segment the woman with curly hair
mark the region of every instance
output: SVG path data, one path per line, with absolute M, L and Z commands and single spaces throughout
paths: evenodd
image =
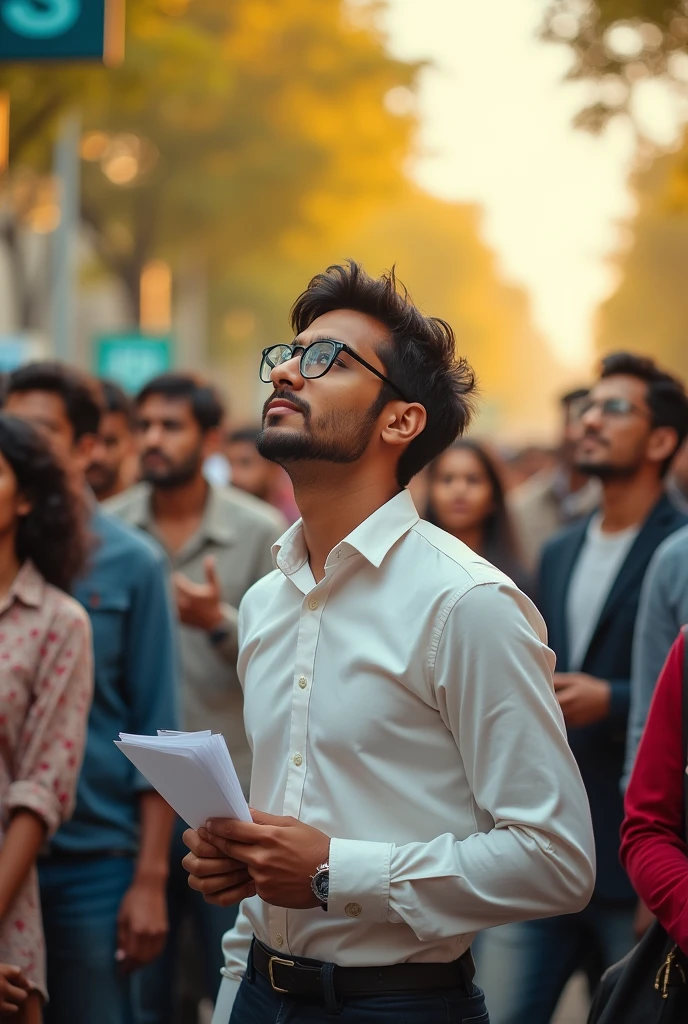
M 40 1024 L 46 992 L 43 939 L 35 862 L 43 842 L 71 812 L 83 749 L 92 689 L 91 629 L 86 613 L 66 592 L 85 564 L 88 548 L 80 504 L 61 465 L 32 426 L 0 412 L 0 840 L 0 1021 L 8 1017 L 23 1024 Z

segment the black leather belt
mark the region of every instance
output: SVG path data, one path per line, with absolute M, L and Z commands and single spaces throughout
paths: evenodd
M 252 950 L 252 962 L 255 970 L 269 980 L 274 991 L 295 996 L 322 996 L 325 976 L 330 976 L 337 997 L 400 991 L 418 991 L 434 989 L 463 988 L 468 996 L 473 992 L 472 981 L 475 969 L 470 948 L 458 959 L 448 963 L 404 963 L 378 967 L 341 967 L 316 960 L 280 954 L 254 939 Z

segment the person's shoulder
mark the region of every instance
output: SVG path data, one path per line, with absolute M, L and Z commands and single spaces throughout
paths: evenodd
M 139 482 L 126 490 L 102 502 L 100 507 L 109 514 L 114 515 L 128 522 L 133 521 L 144 514 L 150 501 L 151 489 L 149 484 L 145 482 Z
M 573 544 L 579 543 L 587 531 L 592 516 L 588 515 L 580 518 L 558 530 L 543 546 L 542 553 L 542 561 L 559 558 Z
M 412 557 L 415 564 L 424 564 L 429 570 L 428 549 L 432 549 L 434 556 L 434 563 L 431 575 L 433 582 L 445 583 L 445 578 L 458 588 L 490 583 L 510 582 L 504 573 L 457 538 L 431 523 L 421 519 L 412 528 L 407 536 L 410 545 L 421 548 L 418 554 L 414 551 Z
M 61 626 L 64 631 L 70 633 L 83 630 L 90 634 L 90 621 L 87 612 L 77 600 L 59 588 L 43 580 L 44 590 L 44 605 L 48 610 L 52 628 L 59 629 Z
M 214 490 L 217 503 L 222 508 L 226 508 L 229 515 L 238 526 L 246 525 L 266 531 L 278 536 L 287 529 L 286 521 L 278 510 L 268 503 L 250 494 L 232 486 L 220 487 L 215 486 Z
M 241 599 L 240 606 L 241 613 L 244 618 L 250 617 L 255 609 L 261 617 L 266 607 L 284 584 L 285 580 L 284 574 L 278 569 L 273 569 L 250 586 Z
M 671 572 L 678 571 L 688 578 L 688 522 L 662 541 L 655 553 L 655 564 Z
M 538 472 L 513 489 L 509 497 L 509 506 L 516 511 L 527 511 L 533 506 L 539 504 L 545 500 L 551 500 L 554 496 L 554 487 L 555 473 L 549 468 Z
M 102 506 L 98 509 L 93 518 L 92 526 L 98 542 L 95 554 L 96 560 L 100 558 L 125 558 L 130 560 L 126 567 L 128 573 L 135 573 L 137 569 L 166 564 L 167 560 L 164 552 L 159 544 L 141 529 L 119 517 L 116 513 Z

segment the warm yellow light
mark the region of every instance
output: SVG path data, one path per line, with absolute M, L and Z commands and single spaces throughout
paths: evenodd
M 9 93 L 0 90 L 0 174 L 7 169 L 9 161 L 9 130 L 10 102 Z
M 87 133 L 82 137 L 80 145 L 80 156 L 87 161 L 94 162 L 102 159 L 110 145 L 110 137 L 107 133 L 100 131 L 92 131 Z
M 165 332 L 170 329 L 171 323 L 172 276 L 169 264 L 163 260 L 155 259 L 150 261 L 145 265 L 141 275 L 140 286 L 140 325 L 143 331 L 154 332 Z
M 113 184 L 120 185 L 130 184 L 137 177 L 139 169 L 139 162 L 136 156 L 131 153 L 119 153 L 107 159 L 103 162 L 103 171 L 106 176 Z

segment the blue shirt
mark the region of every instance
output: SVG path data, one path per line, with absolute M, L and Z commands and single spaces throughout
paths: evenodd
M 93 631 L 95 678 L 93 705 L 90 712 L 84 761 L 78 785 L 76 809 L 71 820 L 61 827 L 51 842 L 54 850 L 81 853 L 114 850 L 137 853 L 139 838 L 139 794 L 151 787 L 113 743 L 120 731 L 154 735 L 157 729 L 178 729 L 177 702 L 178 674 L 175 619 L 169 593 L 167 560 L 160 547 L 137 530 L 127 526 L 96 508 L 90 525 L 98 544 L 91 556 L 88 573 L 78 581 L 73 594 L 89 613 Z

